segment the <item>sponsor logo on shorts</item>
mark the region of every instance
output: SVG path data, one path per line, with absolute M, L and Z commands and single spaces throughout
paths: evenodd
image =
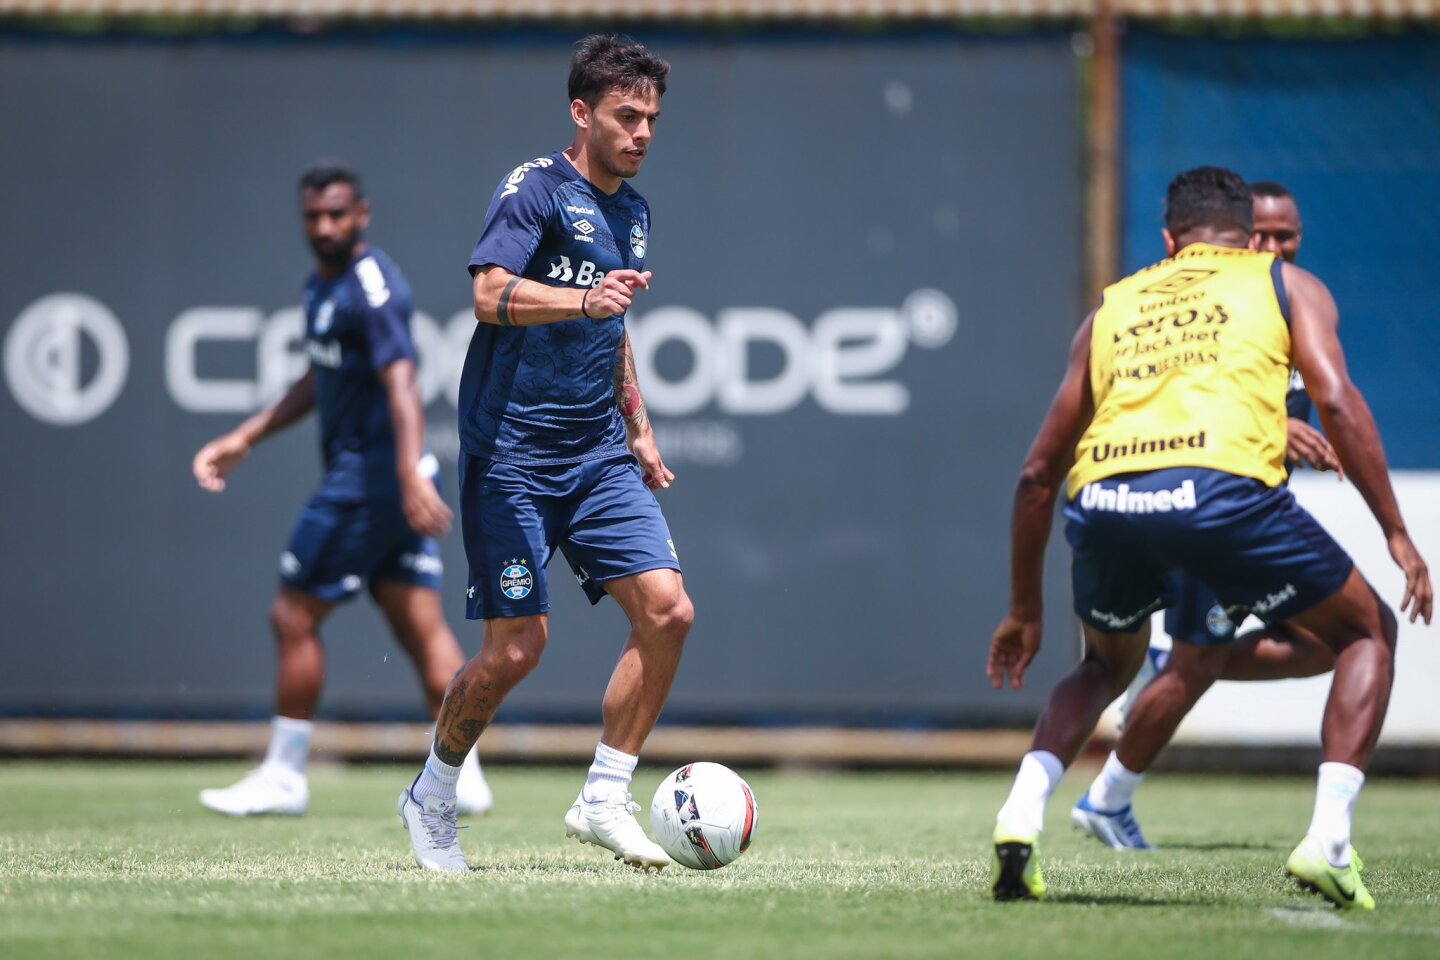
M 281 554 L 280 563 L 280 570 L 283 576 L 296 576 L 301 570 L 302 566 L 299 560 L 293 553 L 287 551 Z
M 586 583 L 591 579 L 591 575 L 581 566 L 577 565 L 575 575 L 578 583 L 583 586 Z
M 438 576 L 443 575 L 443 563 L 440 557 L 422 553 L 406 553 L 399 558 L 402 566 L 419 574 Z
M 474 585 L 470 585 L 467 590 L 466 595 L 468 599 L 474 599 L 476 596 L 476 588 Z
M 1104 487 L 1099 482 L 1088 484 L 1081 490 L 1080 505 L 1083 509 L 1119 513 L 1162 513 L 1174 510 L 1192 510 L 1197 505 L 1194 481 L 1187 479 L 1178 487 L 1169 490 L 1147 491 L 1134 491 L 1125 483 L 1120 483 L 1114 488 Z
M 1254 612 L 1261 615 L 1268 614 L 1287 601 L 1296 597 L 1298 593 L 1297 588 L 1292 584 L 1287 583 L 1283 588 L 1255 602 L 1251 607 Z
M 667 539 L 666 542 L 668 546 L 671 556 L 678 561 L 678 554 L 677 554 L 673 539 Z
M 1207 611 L 1205 622 L 1208 632 L 1214 637 L 1225 637 L 1231 635 L 1234 631 L 1234 625 L 1226 610 L 1217 603 Z
M 1104 626 L 1117 631 L 1132 631 L 1138 623 L 1157 609 L 1159 605 L 1159 600 L 1150 603 L 1141 609 L 1128 615 L 1121 615 L 1092 608 L 1090 615 L 1091 619 Z
M 510 563 L 501 571 L 500 586 L 502 594 L 507 598 L 513 600 L 523 599 L 531 593 L 534 583 L 534 577 L 524 561 L 512 559 Z
M 339 583 L 340 588 L 346 593 L 352 593 L 360 589 L 363 582 L 361 577 L 357 575 L 349 575 L 341 579 Z

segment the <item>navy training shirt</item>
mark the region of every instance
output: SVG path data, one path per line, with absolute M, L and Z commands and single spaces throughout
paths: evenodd
M 413 297 L 408 283 L 392 260 L 377 248 L 370 247 L 339 276 L 327 280 L 314 273 L 305 289 L 306 348 L 315 376 L 315 394 L 319 414 L 325 474 L 322 490 L 335 501 L 353 502 L 397 491 L 395 441 L 387 391 L 378 374 L 394 361 L 416 358 L 410 327 Z
M 525 327 L 478 322 L 466 355 L 460 386 L 460 431 L 463 450 L 478 458 L 520 465 L 575 463 L 625 453 L 626 435 L 614 393 L 616 357 L 625 330 L 623 314 L 603 320 L 582 319 Z M 534 282 L 577 290 L 598 285 L 606 273 L 623 267 L 643 272 L 650 228 L 649 205 L 627 182 L 609 196 L 588 182 L 560 151 L 518 166 L 496 188 L 469 265 L 472 276 L 479 267 L 493 265 Z
M 1312 402 L 1305 388 L 1304 381 L 1298 369 L 1293 369 L 1291 375 L 1286 400 L 1287 413 L 1289 417 L 1310 423 L 1312 408 Z

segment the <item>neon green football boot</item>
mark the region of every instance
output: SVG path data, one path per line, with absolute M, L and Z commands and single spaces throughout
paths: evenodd
M 994 862 L 991 885 L 993 897 L 996 901 L 1027 900 L 1043 900 L 1046 889 L 1037 858 L 1038 833 L 1013 829 L 1007 825 L 997 823 L 994 835 Z
M 1287 859 L 1285 866 L 1286 871 L 1297 880 L 1302 888 L 1320 894 L 1340 909 L 1375 910 L 1375 902 L 1365 886 L 1361 877 L 1362 863 L 1351 847 L 1351 864 L 1344 868 L 1336 868 L 1327 861 L 1317 840 L 1307 835 Z

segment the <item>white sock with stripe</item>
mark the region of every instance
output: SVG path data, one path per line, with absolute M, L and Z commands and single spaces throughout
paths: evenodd
M 412 796 L 423 805 L 426 796 L 434 796 L 446 804 L 454 804 L 456 800 L 456 786 L 461 770 L 461 765 L 450 765 L 437 757 L 433 745 L 424 767 L 412 790 Z
M 1106 813 L 1116 813 L 1132 805 L 1134 795 L 1144 777 L 1144 773 L 1136 773 L 1127 769 L 1118 759 L 1117 753 L 1111 751 L 1100 774 L 1093 782 L 1088 793 L 1089 802 L 1096 810 Z

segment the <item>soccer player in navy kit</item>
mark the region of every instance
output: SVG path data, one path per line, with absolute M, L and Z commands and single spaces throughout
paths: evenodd
M 1174 604 L 1164 611 L 1165 633 L 1186 645 L 1187 653 L 1203 647 L 1206 671 L 1200 675 L 1191 664 L 1186 671 L 1193 698 L 1181 716 L 1216 679 L 1236 681 L 1300 678 L 1324 674 L 1334 668 L 1334 654 L 1322 640 L 1293 624 L 1268 624 L 1235 637 L 1236 625 L 1218 600 L 1213 589 L 1181 570 L 1169 577 L 1168 594 Z M 1072 809 L 1072 821 L 1080 829 L 1114 849 L 1150 850 L 1131 805 L 1143 774 L 1126 769 L 1113 751 L 1086 795 Z M 1259 249 L 1294 264 L 1304 235 L 1297 203 L 1289 190 L 1279 183 L 1264 181 L 1252 184 L 1255 235 Z M 1305 463 L 1318 470 L 1339 470 L 1338 458 L 1323 434 L 1309 424 L 1312 405 L 1299 373 L 1294 371 L 1285 400 L 1288 415 L 1286 456 L 1291 468 Z M 1159 728 L 1141 718 L 1126 718 L 1128 741 L 1159 740 L 1159 746 L 1147 746 L 1145 752 L 1158 752 L 1174 733 L 1174 727 Z M 1167 663 L 1170 651 L 1151 646 L 1140 677 L 1126 698 L 1126 710 Z
M 579 42 L 567 85 L 575 136 L 570 148 L 519 165 L 496 188 L 470 263 L 477 324 L 466 358 L 460 393 L 462 527 L 470 570 L 469 617 L 484 620 L 483 648 L 451 683 L 437 723 L 435 743 L 423 770 L 397 800 L 417 861 L 428 870 L 466 870 L 455 832 L 454 785 L 459 763 L 492 719 L 504 696 L 537 665 L 548 636 L 548 561 L 560 550 L 593 604 L 608 593 L 621 605 L 633 628 L 603 697 L 603 733 L 581 794 L 564 818 L 567 836 L 602 846 L 639 869 L 662 868 L 671 862 L 635 820 L 629 786 L 637 757 L 668 695 L 694 615 L 671 536 L 652 491 L 674 480 L 659 454 L 640 393 L 624 319 L 635 295 L 648 288 L 649 207 L 626 181 L 638 172 L 654 134 L 670 66 L 629 39 L 595 34 Z
M 311 367 L 280 400 L 198 451 L 192 465 L 201 488 L 218 493 L 255 444 L 319 409 L 325 475 L 303 510 L 281 561 L 281 585 L 270 616 L 278 645 L 277 710 L 266 760 L 231 788 L 202 790 L 201 803 L 228 815 L 303 814 L 308 804 L 306 768 L 315 710 L 323 685 L 325 660 L 318 629 L 336 605 L 355 597 L 365 584 L 418 671 L 433 716 L 464 657 L 440 610 L 441 563 L 435 538 L 448 531 L 452 515 L 436 488 L 437 460 L 424 450 L 424 419 L 416 381 L 416 355 L 409 328 L 412 309 L 411 289 L 392 260 L 362 239 L 371 215 L 358 172 L 336 161 L 321 161 L 306 171 L 299 182 L 304 228 L 318 265 L 305 290 L 306 341 Z M 480 813 L 490 808 L 490 793 L 473 755 L 467 764 L 461 812 Z

